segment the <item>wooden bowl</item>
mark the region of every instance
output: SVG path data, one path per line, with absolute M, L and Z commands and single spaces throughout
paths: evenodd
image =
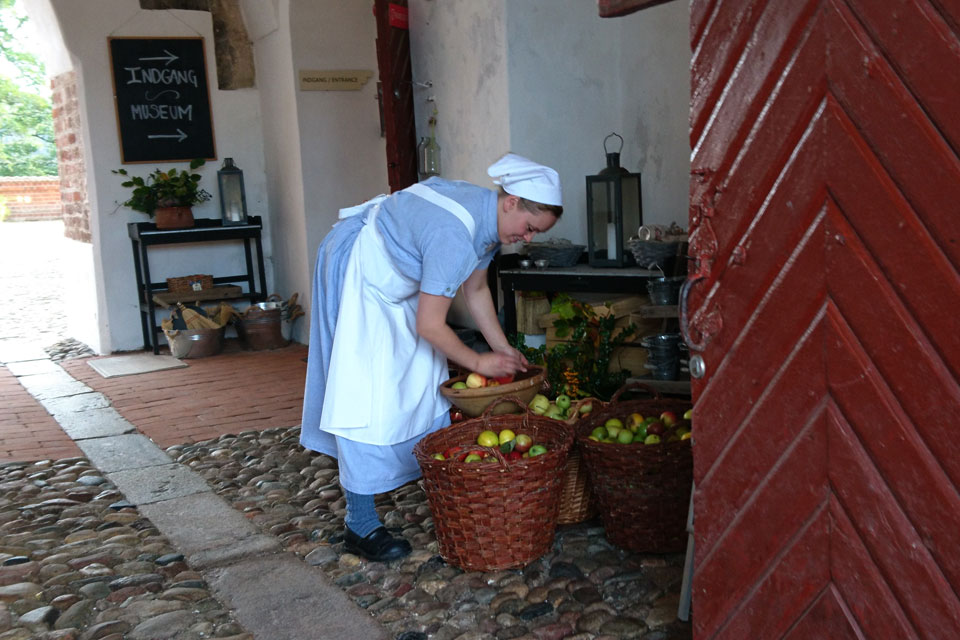
M 452 385 L 467 378 L 467 374 L 452 378 L 441 384 L 439 392 L 463 412 L 465 417 L 479 417 L 488 405 L 501 396 L 517 396 L 527 405 L 542 388 L 546 378 L 545 368 L 541 366 L 529 365 L 527 372 L 519 372 L 514 381 L 506 384 L 477 388 L 453 389 Z M 493 415 L 512 413 L 522 409 L 514 403 L 504 402 L 493 408 Z

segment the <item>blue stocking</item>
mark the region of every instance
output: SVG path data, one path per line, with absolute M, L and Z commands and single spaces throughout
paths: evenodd
M 374 494 L 360 494 L 344 489 L 346 500 L 346 509 L 345 524 L 349 529 L 362 538 L 366 536 L 382 525 L 375 509 Z

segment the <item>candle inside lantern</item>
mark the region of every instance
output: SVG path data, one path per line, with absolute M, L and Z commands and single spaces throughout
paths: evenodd
M 616 227 L 615 223 L 608 223 L 607 228 L 607 260 L 616 260 L 617 254 Z

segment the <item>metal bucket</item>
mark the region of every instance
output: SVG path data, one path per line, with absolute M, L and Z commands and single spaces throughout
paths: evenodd
M 289 342 L 283 335 L 281 316 L 281 311 L 279 307 L 264 310 L 256 306 L 252 306 L 236 321 L 237 333 L 247 348 L 253 350 L 262 350 L 286 347 Z
M 679 301 L 679 293 L 686 276 L 678 276 L 676 277 L 665 277 L 655 278 L 647 281 L 646 286 L 652 304 L 657 306 L 670 305 L 676 305 Z
M 172 355 L 179 359 L 188 359 L 205 357 L 218 354 L 222 351 L 225 327 L 215 329 L 171 330 L 164 331 Z

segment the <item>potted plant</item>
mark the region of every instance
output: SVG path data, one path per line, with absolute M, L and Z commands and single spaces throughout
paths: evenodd
M 134 176 L 120 184 L 132 189 L 132 196 L 121 204 L 154 218 L 158 229 L 169 229 L 188 228 L 194 225 L 192 206 L 210 200 L 211 194 L 198 186 L 202 176 L 192 171 L 206 164 L 204 159 L 195 159 L 190 162 L 189 170 L 178 170 L 174 168 L 164 171 L 157 169 L 144 178 L 139 176 Z M 112 172 L 127 177 L 127 170 L 121 168 Z

